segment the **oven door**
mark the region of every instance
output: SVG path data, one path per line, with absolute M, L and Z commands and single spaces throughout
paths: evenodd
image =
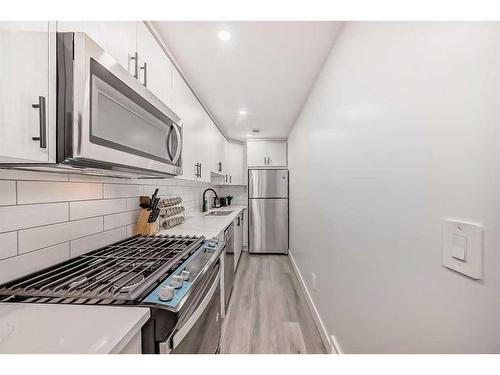
M 181 120 L 158 98 L 153 94 L 86 35 L 82 33 L 60 33 L 58 37 L 58 70 L 59 83 L 63 80 L 64 84 L 58 84 L 58 108 L 58 117 L 65 123 L 58 127 L 58 137 L 63 134 L 66 145 L 64 152 L 64 160 L 58 162 L 77 162 L 87 161 L 88 166 L 95 160 L 96 166 L 108 164 L 175 175 L 182 173 L 182 143 Z
M 220 280 L 221 274 L 220 263 L 216 262 L 205 282 L 193 298 L 193 302 L 186 308 L 186 312 L 183 313 L 173 334 L 166 340 L 159 345 L 160 353 L 167 354 L 214 354 L 218 352 L 221 338 L 221 303 Z

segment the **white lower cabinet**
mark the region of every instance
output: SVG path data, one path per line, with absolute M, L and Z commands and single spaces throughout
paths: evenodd
M 55 22 L 5 22 L 1 21 L 0 26 L 0 70 L 3 74 L 0 87 L 0 162 L 4 163 L 15 162 L 55 162 L 55 103 L 56 99 L 55 72 L 56 51 L 55 42 Z
M 239 261 L 243 250 L 243 230 L 244 226 L 243 215 L 243 210 L 238 216 L 234 222 L 234 269 L 236 270 Z

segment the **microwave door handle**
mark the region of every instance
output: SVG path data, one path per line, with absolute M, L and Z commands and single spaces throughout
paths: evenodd
M 175 164 L 176 164 L 181 154 L 182 150 L 182 139 L 180 131 L 178 127 L 179 126 L 173 125 L 174 130 L 177 138 L 177 148 L 174 156 L 172 159 L 172 163 Z
M 168 132 L 165 143 L 166 145 L 167 153 L 170 160 L 174 160 L 173 159 L 171 151 L 171 142 L 172 130 L 171 128 Z

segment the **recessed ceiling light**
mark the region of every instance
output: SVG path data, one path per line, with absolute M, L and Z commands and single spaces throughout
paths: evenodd
M 231 35 L 228 31 L 224 30 L 222 30 L 218 32 L 218 34 L 219 38 L 223 41 L 229 41 L 231 39 Z
M 248 114 L 247 113 L 247 111 L 245 110 L 241 110 L 240 109 L 239 114 L 244 115 Z

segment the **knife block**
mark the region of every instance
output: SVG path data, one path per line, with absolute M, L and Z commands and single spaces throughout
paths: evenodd
M 152 223 L 148 223 L 148 219 L 151 212 L 146 209 L 141 209 L 137 222 L 134 229 L 134 233 L 135 235 L 139 234 L 144 235 L 151 235 L 157 232 L 158 230 L 158 219 L 156 222 Z

